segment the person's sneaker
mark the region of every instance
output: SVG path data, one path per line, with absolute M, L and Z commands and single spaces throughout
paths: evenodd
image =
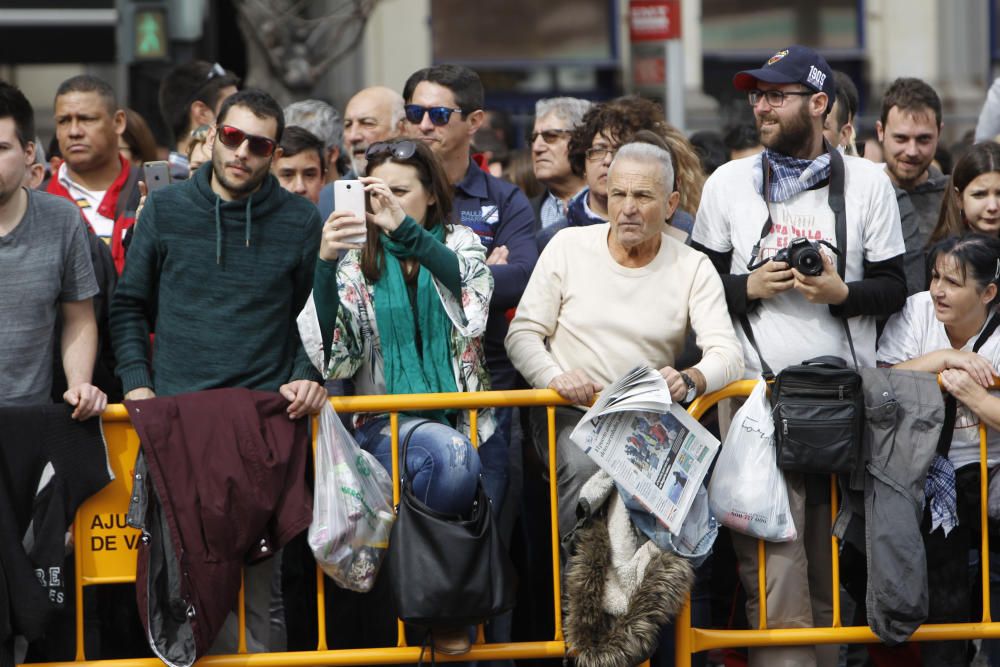
M 467 628 L 435 628 L 432 632 L 434 650 L 447 655 L 463 655 L 469 652 L 471 648 L 471 642 Z

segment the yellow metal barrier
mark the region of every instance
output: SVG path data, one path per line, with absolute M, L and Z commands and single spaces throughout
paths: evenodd
M 116 481 L 84 503 L 78 511 L 74 525 L 76 580 L 76 663 L 35 663 L 54 666 L 80 664 L 114 667 L 131 666 L 156 667 L 164 664 L 157 658 L 87 661 L 84 648 L 83 588 L 91 585 L 134 582 L 139 531 L 128 527 L 124 520 L 133 484 L 133 468 L 139 442 L 123 405 L 112 405 L 104 412 L 103 421 L 110 462 Z M 552 390 L 525 390 L 470 393 L 391 396 L 331 397 L 330 402 L 339 413 L 373 412 L 390 414 L 393 459 L 394 503 L 399 499 L 398 436 L 399 412 L 445 408 L 468 409 L 474 435 L 478 409 L 493 407 L 547 407 L 549 428 L 549 461 L 551 521 L 551 551 L 554 585 L 553 589 L 554 635 L 551 640 L 484 644 L 482 626 L 470 652 L 462 656 L 435 656 L 438 661 L 461 661 L 550 658 L 562 658 L 567 653 L 562 631 L 557 499 L 554 419 L 556 406 L 570 404 Z M 246 653 L 242 589 L 239 597 L 240 631 L 238 654 L 205 656 L 198 661 L 199 665 L 220 666 L 373 665 L 391 663 L 416 663 L 420 659 L 421 647 L 407 647 L 402 622 L 398 622 L 397 647 L 329 650 L 326 633 L 323 574 L 317 566 L 318 645 L 316 651 L 269 653 Z
M 833 604 L 833 621 L 831 627 L 768 629 L 766 623 L 766 596 L 765 541 L 758 540 L 758 586 L 760 602 L 759 609 L 759 627 L 755 630 L 739 630 L 694 628 L 691 624 L 690 598 L 675 621 L 675 667 L 690 667 L 692 653 L 721 648 L 746 647 L 769 647 L 820 644 L 859 643 L 877 643 L 881 640 L 866 626 L 842 627 L 840 616 L 839 554 L 837 537 L 831 536 Z M 920 626 L 911 637 L 911 641 L 936 641 L 987 638 L 1000 638 L 1000 623 L 991 622 L 989 607 L 989 566 L 987 496 L 988 485 L 987 464 L 987 441 L 985 424 L 980 425 L 981 519 L 981 549 L 983 609 L 981 622 L 963 623 L 927 624 Z M 749 396 L 756 381 L 739 381 L 731 384 L 717 392 L 700 397 L 690 406 L 689 412 L 699 420 L 707 410 L 723 399 Z M 837 491 L 836 476 L 831 476 L 831 511 L 835 517 L 837 509 Z
M 87 663 L 96 667 L 130 665 L 156 667 L 163 664 L 156 658 L 119 660 L 86 661 L 83 643 L 83 587 L 134 581 L 138 531 L 125 526 L 125 513 L 131 492 L 138 438 L 122 405 L 109 406 L 104 415 L 104 430 L 116 482 L 88 500 L 79 510 L 74 524 L 76 579 L 77 649 L 74 663 L 46 663 L 50 665 Z M 546 407 L 548 420 L 553 596 L 554 632 L 552 640 L 484 644 L 482 627 L 470 653 L 462 656 L 437 656 L 442 662 L 505 659 L 562 658 L 566 653 L 562 624 L 556 472 L 555 406 L 570 404 L 550 389 L 430 395 L 334 397 L 329 401 L 339 413 L 370 412 L 389 413 L 392 434 L 394 502 L 398 502 L 399 486 L 398 451 L 398 415 L 403 411 L 449 408 L 469 410 L 473 426 L 479 409 L 490 407 Z M 759 628 L 751 631 L 692 628 L 689 601 L 676 619 L 676 667 L 690 667 L 692 653 L 719 648 L 844 643 L 875 643 L 880 641 L 867 626 L 840 627 L 838 547 L 836 538 L 831 538 L 833 601 L 834 620 L 831 627 L 782 629 L 766 628 L 766 595 L 761 595 Z M 210 666 L 372 665 L 390 663 L 417 663 L 422 649 L 406 645 L 402 622 L 398 623 L 396 647 L 330 650 L 327 643 L 322 570 L 317 569 L 318 650 L 312 651 L 248 654 L 242 625 L 238 654 L 205 656 L 198 664 Z M 1000 623 L 992 623 L 989 612 L 989 561 L 985 504 L 987 495 L 986 432 L 981 428 L 982 557 L 984 606 L 981 623 L 926 624 L 913 633 L 914 642 L 982 638 L 1000 638 Z M 725 398 L 748 396 L 755 382 L 741 381 L 697 399 L 688 410 L 699 420 L 708 409 Z M 759 585 L 766 590 L 765 542 L 759 541 Z M 836 478 L 831 478 L 833 512 L 837 503 Z M 242 590 L 238 607 L 243 621 Z

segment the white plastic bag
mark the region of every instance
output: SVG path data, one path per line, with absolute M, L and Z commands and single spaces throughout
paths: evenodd
M 766 382 L 760 380 L 744 404 L 734 416 L 718 457 L 708 488 L 710 509 L 721 524 L 741 533 L 773 542 L 790 541 L 796 539 L 796 530 L 790 513 L 784 474 L 777 468 L 773 438 L 774 427 L 767 395 Z
M 373 455 L 361 449 L 328 402 L 320 414 L 316 448 L 316 475 L 314 497 L 313 519 L 308 531 L 308 543 L 321 569 L 341 587 L 360 592 L 370 591 L 388 546 L 390 530 L 395 517 L 392 506 L 392 479 Z

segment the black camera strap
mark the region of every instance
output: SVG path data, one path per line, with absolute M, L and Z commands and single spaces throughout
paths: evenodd
M 837 149 L 824 140 L 824 144 L 830 157 L 831 168 L 829 180 L 828 203 L 835 216 L 835 236 L 839 251 L 836 255 L 837 271 L 841 279 L 846 283 L 847 241 L 847 231 L 845 193 L 845 170 L 843 158 Z M 769 235 L 773 227 L 773 222 L 768 198 L 769 194 L 771 175 L 770 165 L 765 151 L 761 156 L 762 179 L 763 187 L 762 194 L 768 213 L 759 238 L 753 248 L 748 269 L 759 255 L 761 242 Z M 757 354 L 761 364 L 763 378 L 768 381 L 774 380 L 775 375 L 763 357 L 757 344 L 747 314 L 740 315 L 741 326 L 749 342 Z M 840 318 L 848 341 L 855 369 L 860 370 L 850 329 L 846 318 Z

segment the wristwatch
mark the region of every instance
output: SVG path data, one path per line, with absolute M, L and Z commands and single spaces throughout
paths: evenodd
M 689 403 L 695 399 L 697 395 L 697 386 L 693 379 L 685 372 L 681 372 L 680 374 L 688 388 L 688 390 L 682 402 Z

